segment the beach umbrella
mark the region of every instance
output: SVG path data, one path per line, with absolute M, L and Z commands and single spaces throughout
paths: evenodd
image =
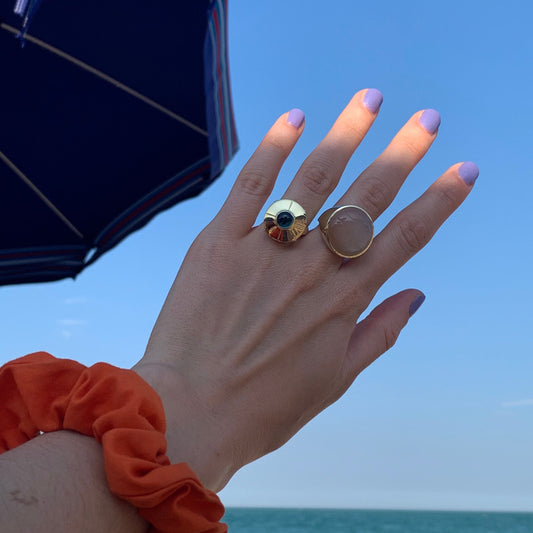
M 200 192 L 218 177 L 238 147 L 232 109 L 227 57 L 227 0 L 162 1 L 100 0 L 0 0 L 0 284 L 48 281 L 74 276 L 161 211 Z

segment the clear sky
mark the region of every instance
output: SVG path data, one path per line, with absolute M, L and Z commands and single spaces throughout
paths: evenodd
M 433 107 L 443 115 L 438 139 L 423 162 L 415 169 L 389 213 L 389 217 L 417 196 L 452 163 L 473 159 L 481 169 L 473 194 L 426 248 L 378 293 L 376 301 L 406 287 L 424 290 L 428 298 L 401 336 L 395 348 L 360 376 L 346 396 L 308 425 L 282 449 L 243 469 L 221 494 L 226 505 L 523 510 L 533 511 L 533 408 L 532 227 L 533 167 L 531 121 L 533 114 L 533 40 L 531 36 L 532 5 L 530 1 L 482 2 L 477 0 L 361 2 L 350 0 L 292 2 L 285 0 L 262 2 L 230 0 L 230 60 L 235 111 L 241 149 L 222 177 L 200 197 L 165 212 L 72 281 L 0 288 L 0 362 L 40 349 L 89 364 L 101 360 L 129 367 L 140 357 L 161 304 L 190 243 L 220 206 L 236 175 L 274 119 L 283 112 L 297 106 L 306 112 L 306 131 L 283 171 L 271 200 L 278 198 L 304 158 L 317 143 L 355 91 L 367 87 L 380 88 L 385 98 L 379 118 L 345 173 L 341 190 L 377 155 L 397 130 L 416 110 Z M 377 224 L 378 231 L 388 219 L 386 215 Z

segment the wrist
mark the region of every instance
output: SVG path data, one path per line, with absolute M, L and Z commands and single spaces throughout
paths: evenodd
M 161 399 L 165 411 L 166 425 L 167 455 L 172 463 L 187 463 L 204 486 L 214 492 L 220 491 L 240 467 L 236 459 L 231 442 L 231 432 L 216 420 L 197 396 L 196 391 L 192 391 L 190 385 L 184 381 L 177 371 L 169 365 L 160 363 L 152 363 L 139 361 L 132 369 L 156 391 Z

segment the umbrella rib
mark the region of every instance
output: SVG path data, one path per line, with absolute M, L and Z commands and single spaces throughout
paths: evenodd
M 38 188 L 4 153 L 0 149 L 0 158 L 27 186 L 31 188 L 36 195 L 70 228 L 81 240 L 85 237 L 83 235 L 68 219 Z
M 111 84 L 141 101 L 183 124 L 191 129 L 208 138 L 208 132 L 153 100 L 145 96 L 141 93 L 99 70 L 63 51 L 31 35 L 25 34 L 25 40 L 33 43 L 55 54 L 98 77 Z M 0 23 L 1 28 L 16 35 L 20 32 L 17 29 L 4 23 Z

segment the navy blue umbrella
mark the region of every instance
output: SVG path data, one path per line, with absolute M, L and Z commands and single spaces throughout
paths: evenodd
M 237 149 L 227 58 L 227 0 L 162 1 L 100 0 L 0 0 L 0 284 L 47 281 L 76 276 L 81 270 L 164 209 L 202 192 L 221 172 Z

